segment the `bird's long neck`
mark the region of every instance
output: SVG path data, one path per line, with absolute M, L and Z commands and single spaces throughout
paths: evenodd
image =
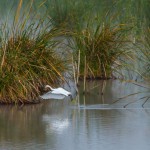
M 50 85 L 46 85 L 45 88 L 50 88 L 50 90 L 54 90 L 53 89 Z

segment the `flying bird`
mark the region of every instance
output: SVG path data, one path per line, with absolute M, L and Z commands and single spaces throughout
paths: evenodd
M 50 91 L 45 94 L 41 96 L 39 96 L 43 99 L 48 99 L 54 97 L 57 99 L 58 97 L 58 99 L 62 99 L 66 96 L 70 96 L 71 98 L 71 100 L 73 100 L 71 92 L 68 91 L 60 87 L 58 88 L 53 88 L 49 85 L 47 85 L 43 88 L 48 89 L 50 89 Z
M 56 94 L 61 94 L 67 96 L 71 96 L 71 92 L 68 91 L 60 87 L 58 88 L 52 88 L 51 86 L 47 85 L 46 84 L 45 89 L 49 88 L 51 91 L 51 93 Z

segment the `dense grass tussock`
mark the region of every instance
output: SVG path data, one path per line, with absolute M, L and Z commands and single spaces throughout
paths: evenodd
M 39 93 L 40 95 L 39 87 L 45 84 L 52 84 L 63 80 L 63 73 L 67 69 L 66 65 L 66 61 L 63 60 L 61 56 L 56 53 L 56 47 L 58 47 L 58 43 L 54 39 L 54 35 L 56 35 L 56 29 L 47 30 L 47 26 L 44 26 L 44 22 L 43 24 L 37 23 L 39 24 L 32 24 L 27 27 L 23 28 L 24 29 L 19 28 L 15 31 L 12 27 L 9 32 L 7 27 L 7 35 L 1 37 L 0 50 L 0 103 L 30 103 L 34 102 L 38 99 Z
M 113 72 L 115 72 L 119 74 L 121 74 L 122 73 L 118 71 L 122 68 L 126 68 L 128 63 L 132 60 L 132 55 L 133 53 L 131 49 L 129 48 L 130 42 L 127 38 L 125 34 L 129 29 L 130 28 L 125 25 L 121 24 L 115 25 L 117 26 L 106 25 L 102 24 L 99 24 L 95 26 L 91 27 L 87 26 L 87 28 L 81 32 L 79 32 L 75 33 L 74 44 L 75 42 L 75 55 L 74 59 L 76 60 L 77 64 L 80 63 L 80 68 L 78 68 L 80 77 L 86 76 L 88 78 L 97 78 L 106 79 L 113 78 Z M 80 52 L 80 57 L 78 57 L 78 56 Z M 76 59 L 76 58 L 80 59 L 80 61 Z

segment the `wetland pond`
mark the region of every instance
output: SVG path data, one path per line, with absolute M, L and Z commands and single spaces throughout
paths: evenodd
M 145 103 L 143 107 L 142 106 L 145 100 L 140 98 L 144 97 L 146 93 L 144 88 L 128 83 L 123 83 L 117 80 L 110 80 L 105 82 L 105 89 L 103 97 L 100 93 L 102 81 L 89 82 L 87 83 L 89 91 L 85 96 L 82 93 L 82 83 L 79 89 L 79 93 L 72 102 L 66 99 L 62 100 L 51 99 L 42 101 L 40 104 L 32 105 L 25 105 L 24 107 L 20 108 L 16 106 L 0 106 L 0 150 L 64 150 L 91 150 L 89 149 L 97 150 L 101 149 L 106 150 L 150 150 L 150 141 L 149 137 L 150 133 L 150 100 Z M 115 101 L 119 98 L 140 91 L 144 93 L 135 94 L 135 95 L 128 96 L 118 101 Z

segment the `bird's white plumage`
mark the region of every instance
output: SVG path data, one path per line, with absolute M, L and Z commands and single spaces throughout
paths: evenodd
M 59 94 L 55 94 L 51 93 L 51 91 L 48 92 L 40 96 L 41 98 L 46 100 L 47 99 L 55 99 L 60 100 L 65 98 L 65 95 Z
M 56 94 L 61 94 L 67 96 L 71 95 L 72 94 L 68 91 L 60 87 L 58 88 L 52 88 L 51 86 L 47 85 L 46 84 L 45 88 L 50 88 L 51 89 L 51 93 Z

